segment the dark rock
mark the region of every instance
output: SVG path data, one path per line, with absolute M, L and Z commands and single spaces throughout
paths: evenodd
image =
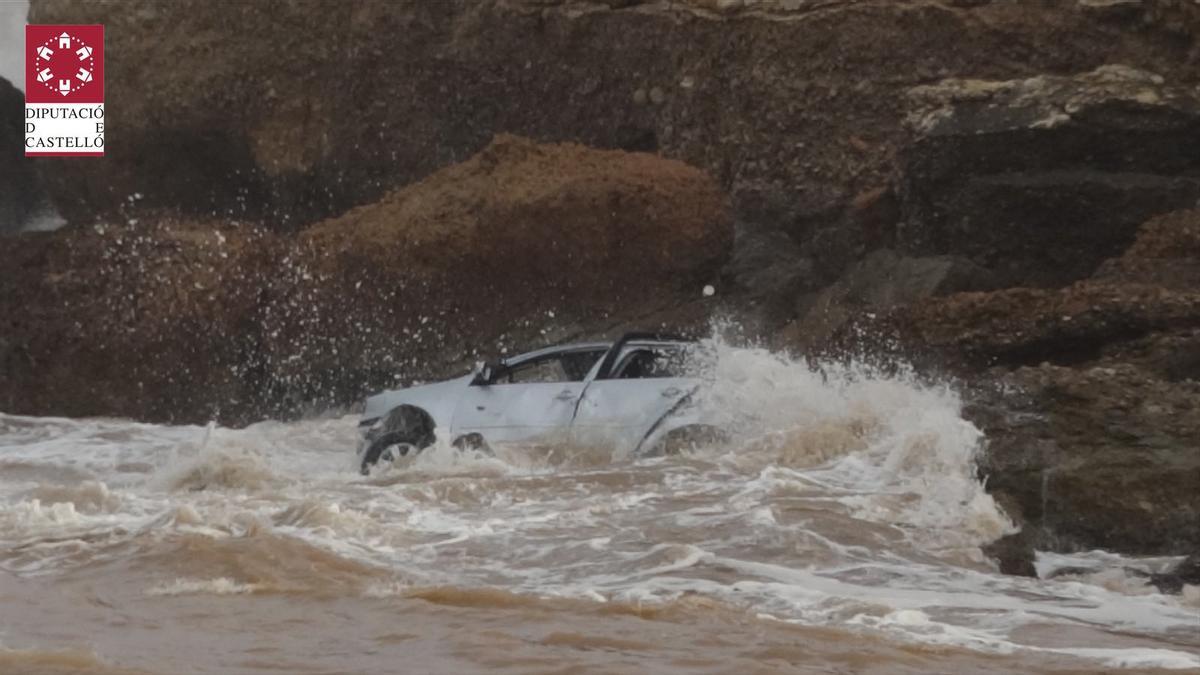
M 1025 526 L 1038 548 L 1060 550 L 1095 548 L 1136 553 L 1177 554 L 1200 547 L 1200 434 L 1200 419 L 1189 412 L 1200 408 L 1200 382 L 1166 383 L 1131 366 L 1097 367 L 1081 370 L 1047 365 L 1036 368 L 1023 368 L 1001 379 L 989 402 L 976 401 L 968 414 L 990 439 L 980 467 L 989 491 L 1020 504 Z
M 1180 562 L 1168 572 L 1150 574 L 1150 583 L 1157 587 L 1162 593 L 1177 594 L 1181 592 L 1184 585 L 1200 585 L 1200 554 L 1193 553 Z
M 1091 275 L 1103 260 L 1117 255 L 1132 242 L 1138 226 L 1153 214 L 1195 206 L 1200 198 L 1200 103 L 1193 89 L 1168 85 L 1156 74 L 1116 65 L 1069 77 L 1041 76 L 1022 80 L 994 81 L 953 79 L 910 90 L 910 121 L 917 138 L 905 152 L 902 192 L 904 215 L 898 246 L 911 252 L 961 254 L 995 271 L 1006 285 L 1060 286 Z
M 1200 326 L 1200 288 L 1189 283 L 1199 263 L 1195 233 L 1200 230 L 1200 210 L 1186 210 L 1152 219 L 1144 225 L 1136 243 L 1124 255 L 1104 263 L 1096 277 L 1062 289 L 1006 289 L 990 293 L 966 293 L 904 308 L 891 317 L 895 333 L 910 336 L 910 343 L 943 355 L 947 362 L 956 362 L 969 368 L 1042 364 L 1075 365 L 1096 361 L 1107 351 L 1114 354 L 1119 347 L 1155 335 L 1184 335 Z
M 1046 579 L 1054 579 L 1066 576 L 1082 576 L 1099 572 L 1100 568 L 1093 568 L 1077 566 L 1067 566 L 1054 569 L 1045 576 Z
M 1059 289 L 1011 289 L 929 296 L 886 311 L 860 309 L 840 318 L 842 323 L 824 343 L 835 350 L 848 349 L 870 335 L 872 348 L 886 351 L 952 371 L 969 379 L 965 415 L 984 431 L 989 443 L 979 467 L 988 489 L 1023 528 L 1038 549 L 1102 548 L 1133 553 L 1177 554 L 1195 550 L 1200 541 L 1200 418 L 1190 411 L 1200 409 L 1200 289 L 1189 281 L 1200 262 L 1200 211 L 1187 210 L 1161 216 L 1144 223 L 1134 244 L 1121 256 L 1104 263 L 1096 277 Z
M 1182 291 L 1200 289 L 1200 225 L 1200 212 L 1193 210 L 1182 210 L 1150 221 L 1141 228 L 1136 241 L 1123 255 L 1105 262 L 1096 272 L 1093 279 L 1114 283 L 1128 283 L 1149 284 Z
M 769 296 L 781 296 L 794 297 L 797 292 L 811 282 L 812 272 L 812 261 L 804 256 L 802 249 L 784 233 L 778 230 L 769 230 L 754 226 L 739 224 L 735 229 L 735 238 L 732 256 L 723 271 L 723 276 L 727 277 L 736 288 L 756 297 Z
M 938 256 L 919 258 L 906 257 L 885 248 L 872 253 L 849 269 L 838 281 L 819 292 L 800 296 L 797 307 L 798 320 L 786 333 L 792 345 L 802 350 L 824 343 L 856 315 L 884 311 L 933 297 L 961 292 L 995 288 L 995 281 L 990 272 L 963 258 L 952 256 Z
M 1144 0 L 1077 0 L 1078 4 L 1082 10 L 1108 20 L 1127 21 L 1143 18 L 1146 7 Z
M 860 233 L 867 248 L 892 248 L 895 244 L 895 227 L 899 218 L 899 205 L 895 195 L 890 186 L 881 186 L 862 192 L 851 201 L 848 212 L 848 221 L 850 226 Z
M 270 301 L 265 291 L 282 258 L 280 241 L 256 228 L 229 224 L 165 221 L 153 224 L 68 228 L 50 233 L 25 233 L 7 240 L 0 255 L 0 408 L 13 413 L 80 416 L 107 415 L 164 421 L 248 421 L 247 412 L 262 408 L 261 394 L 272 375 L 261 349 L 263 327 L 256 320 L 260 304 Z
M 737 223 L 735 227 L 735 238 L 731 256 L 721 275 L 727 294 L 738 299 L 724 308 L 723 314 L 754 334 L 766 334 L 772 332 L 794 317 L 793 300 L 797 294 L 813 289 L 814 281 L 813 262 L 794 241 L 783 231 L 748 223 Z
M 1011 535 L 1007 535 L 983 547 L 983 552 L 989 557 L 996 561 L 1001 573 L 1019 576 L 1038 577 L 1035 565 L 1035 554 L 1032 537 L 1028 535 L 1025 530 Z

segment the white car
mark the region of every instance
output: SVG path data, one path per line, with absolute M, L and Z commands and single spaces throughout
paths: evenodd
M 358 427 L 363 437 L 358 450 L 364 475 L 380 460 L 388 461 L 432 445 L 438 435 L 449 439 L 455 446 L 489 449 L 508 443 L 564 444 L 608 444 L 621 453 L 640 455 L 675 451 L 687 445 L 719 439 L 722 432 L 697 420 L 688 402 L 701 383 L 691 363 L 696 342 L 646 333 L 631 333 L 612 343 L 584 343 L 549 347 L 481 366 L 467 376 L 438 383 L 382 392 L 366 399 L 364 415 Z

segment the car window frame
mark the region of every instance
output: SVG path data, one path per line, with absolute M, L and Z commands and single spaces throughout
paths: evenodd
M 673 379 L 685 376 L 680 374 L 651 377 L 628 378 L 623 376 L 624 370 L 628 366 L 631 359 L 640 351 L 645 351 L 653 354 L 657 351 L 673 350 L 677 353 L 682 353 L 688 348 L 684 343 L 665 342 L 654 344 L 630 344 L 623 347 L 624 354 L 619 355 L 615 365 L 612 370 L 612 375 L 606 379 L 619 381 L 628 380 L 638 380 Z
M 546 353 L 541 353 L 510 362 L 503 362 L 504 368 L 497 378 L 486 384 L 493 385 L 571 384 L 587 382 L 592 378 L 598 365 L 610 349 L 606 347 L 592 346 L 558 350 Z M 578 379 L 572 379 L 545 381 L 519 382 L 511 381 L 511 373 L 533 367 L 542 362 L 554 359 L 561 361 L 569 355 L 595 353 L 594 361 Z M 564 366 L 560 365 L 561 371 L 565 374 L 569 374 Z

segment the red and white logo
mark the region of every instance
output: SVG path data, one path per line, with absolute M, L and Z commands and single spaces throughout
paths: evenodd
M 104 38 L 102 25 L 27 25 L 25 51 L 26 75 L 26 156 L 99 156 L 104 154 Z

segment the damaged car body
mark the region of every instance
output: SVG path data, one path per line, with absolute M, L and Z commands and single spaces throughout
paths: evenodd
M 374 464 L 419 451 L 443 436 L 456 446 L 485 449 L 512 443 L 564 444 L 607 444 L 620 454 L 636 456 L 674 452 L 683 447 L 720 438 L 721 432 L 700 422 L 689 402 L 702 383 L 691 364 L 698 343 L 681 338 L 648 333 L 628 333 L 615 342 L 594 342 L 553 346 L 477 367 L 471 374 L 448 381 L 383 392 L 367 399 L 360 427 L 362 438 L 358 448 L 361 471 L 367 475 Z

